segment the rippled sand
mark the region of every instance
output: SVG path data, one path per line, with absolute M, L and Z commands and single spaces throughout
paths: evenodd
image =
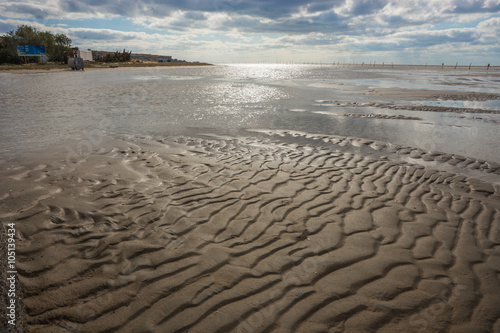
M 260 131 L 241 137 L 175 137 L 156 140 L 149 138 L 106 139 L 82 155 L 68 153 L 80 143 L 58 147 L 34 157 L 1 163 L 1 222 L 15 222 L 18 233 L 18 269 L 29 330 L 40 332 L 371 332 L 487 332 L 500 330 L 500 165 L 449 154 L 433 153 L 367 140 L 281 131 Z

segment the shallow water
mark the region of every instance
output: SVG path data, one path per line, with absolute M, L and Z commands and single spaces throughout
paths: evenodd
M 161 136 L 210 132 L 235 135 L 242 129 L 278 129 L 297 130 L 311 133 L 352 136 L 395 143 L 430 150 L 437 150 L 500 162 L 500 135 L 497 124 L 483 120 L 498 119 L 498 115 L 459 117 L 455 114 L 354 107 L 349 108 L 317 107 L 315 100 L 365 101 L 370 99 L 361 92 L 372 87 L 400 87 L 412 89 L 432 89 L 500 93 L 492 78 L 481 76 L 446 75 L 437 71 L 425 71 L 415 72 L 367 69 L 312 65 L 230 65 L 213 67 L 126 69 L 23 74 L 0 73 L 0 155 L 8 157 L 72 139 L 87 138 L 98 135 L 138 135 Z M 325 110 L 347 112 L 384 113 L 421 117 L 422 121 L 392 119 L 354 118 L 325 114 Z M 478 107 L 498 109 L 498 103 L 494 101 L 480 102 L 463 102 L 463 107 L 470 107 L 471 103 L 480 103 Z M 439 105 L 447 101 L 428 101 Z M 453 107 L 462 107 L 455 100 Z
M 456 108 L 467 108 L 474 109 L 493 110 L 500 111 L 500 100 L 476 101 L 468 101 L 446 100 L 436 100 L 432 101 L 414 101 L 410 104 L 414 105 L 433 106 Z

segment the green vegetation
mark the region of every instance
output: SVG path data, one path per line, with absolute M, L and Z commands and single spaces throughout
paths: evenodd
M 31 26 L 25 25 L 20 25 L 16 31 L 9 31 L 7 34 L 0 36 L 0 70 L 33 70 L 68 69 L 67 62 L 73 51 L 70 38 L 63 34 L 53 34 L 47 31 L 43 32 Z M 104 63 L 120 63 L 120 67 L 136 67 L 181 66 L 195 66 L 210 65 L 205 63 L 191 62 L 167 62 L 163 63 L 135 61 L 131 61 L 132 53 L 125 50 L 121 51 L 111 52 L 97 51 L 101 56 L 97 58 L 96 62 L 85 62 L 85 68 L 106 68 L 110 66 Z M 42 62 L 40 57 L 20 57 L 17 53 L 16 45 L 44 45 L 46 53 L 48 58 L 48 62 Z
M 125 49 L 121 53 L 117 51 L 113 53 L 108 53 L 103 56 L 97 58 L 96 61 L 99 62 L 107 62 L 105 63 L 114 62 L 127 62 L 131 61 L 131 55 L 132 51 L 128 52 L 127 53 Z
M 40 63 L 40 57 L 21 57 L 17 55 L 16 45 L 44 45 L 49 61 L 55 62 L 66 63 L 69 56 L 68 52 L 71 52 L 71 39 L 63 34 L 53 34 L 47 31 L 44 32 L 40 31 L 33 27 L 26 25 L 18 26 L 17 31 L 9 31 L 6 35 L 0 36 L 2 40 L 0 44 L 0 64 L 7 63 L 11 64 L 32 63 Z

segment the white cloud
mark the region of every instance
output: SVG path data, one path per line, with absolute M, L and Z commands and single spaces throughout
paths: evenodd
M 65 33 L 77 44 L 86 47 L 105 49 L 131 49 L 137 52 L 154 52 L 192 60 L 220 61 L 252 58 L 256 60 L 281 56 L 290 60 L 307 61 L 313 57 L 320 61 L 334 57 L 391 56 L 395 59 L 405 59 L 412 53 L 430 54 L 444 45 L 451 56 L 471 53 L 466 51 L 468 46 L 485 53 L 484 57 L 498 56 L 498 42 L 500 19 L 500 0 L 249 0 L 187 0 L 183 1 L 163 0 L 23 0 L 15 2 L 8 0 L 0 0 L 0 33 L 14 29 L 17 24 L 31 24 L 42 30 Z M 99 29 L 89 27 L 85 20 L 90 18 L 99 19 Z M 131 24 L 124 32 L 123 21 Z M 422 59 L 417 55 L 411 59 Z M 117 24 L 117 17 L 123 19 Z M 58 24 L 59 19 L 67 20 Z
M 60 13 L 58 10 L 59 5 L 57 0 L 48 0 L 43 2 L 39 1 L 20 1 L 12 2 L 2 0 L 0 3 L 0 13 L 5 17 L 25 19 L 45 19 L 49 17 L 53 17 Z

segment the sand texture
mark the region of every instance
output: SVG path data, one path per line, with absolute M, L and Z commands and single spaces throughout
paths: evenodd
M 377 88 L 362 92 L 366 95 L 373 96 L 389 96 L 394 99 L 412 100 L 423 99 L 452 100 L 483 101 L 492 100 L 496 100 L 500 99 L 500 95 L 492 93 L 465 91 L 447 91 L 420 89 L 390 88 Z
M 467 113 L 490 114 L 500 114 L 499 110 L 484 109 L 476 108 L 461 108 L 455 107 L 410 105 L 397 105 L 385 103 L 373 102 L 343 102 L 343 103 L 332 101 L 321 101 L 322 103 L 315 105 L 322 106 L 354 107 L 374 107 L 386 109 L 397 110 L 426 111 L 424 112 L 438 112 Z M 371 114 L 341 113 L 337 113 L 340 115 L 356 117 L 370 117 L 384 119 L 394 119 L 417 120 L 421 120 L 421 118 L 415 117 L 407 117 L 400 115 L 389 115 Z
M 460 159 L 452 166 L 436 152 L 428 160 L 434 167 L 402 161 L 401 156 L 409 156 L 413 151 L 364 140 L 286 132 L 274 132 L 253 137 L 178 137 L 155 141 L 149 138 L 108 139 L 96 151 L 68 159 L 63 149 L 54 149 L 35 158 L 1 163 L 2 193 L 0 204 L 2 223 L 15 222 L 18 233 L 18 270 L 23 289 L 28 328 L 35 332 L 443 332 L 500 332 L 500 185 L 469 178 L 467 171 L 498 178 L 496 166 L 466 168 L 476 162 Z

